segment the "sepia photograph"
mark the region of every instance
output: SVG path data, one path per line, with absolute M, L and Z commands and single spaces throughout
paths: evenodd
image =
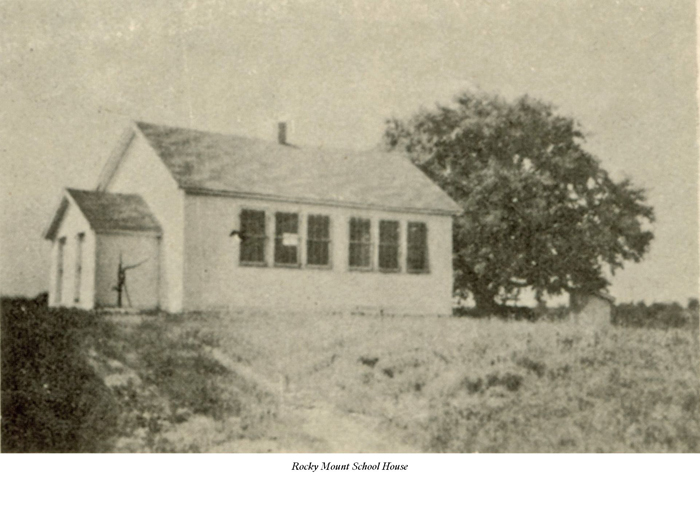
M 337 455 L 331 462 L 308 455 L 285 462 L 285 471 L 350 470 L 411 471 L 411 454 L 501 454 L 700 453 L 700 347 L 696 5 L 693 0 L 543 0 L 289 1 L 245 0 L 105 1 L 5 0 L 0 2 L 0 237 L 1 453 L 105 453 L 388 454 L 381 461 Z

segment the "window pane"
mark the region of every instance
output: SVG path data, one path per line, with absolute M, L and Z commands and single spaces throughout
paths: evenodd
M 357 267 L 370 267 L 370 244 L 354 243 L 350 243 L 350 266 Z
M 265 263 L 265 245 L 266 241 L 265 232 L 265 212 L 254 210 L 242 210 L 240 219 L 241 227 L 240 261 L 244 262 Z
M 274 263 L 294 265 L 298 264 L 298 229 L 298 214 L 279 212 L 275 214 L 276 224 L 275 249 Z
M 309 240 L 307 243 L 307 264 L 325 266 L 329 265 L 329 245 L 328 241 Z
M 380 221 L 380 243 L 385 243 L 398 244 L 399 236 L 399 225 L 398 221 Z
M 324 240 L 329 239 L 330 220 L 328 216 L 314 215 L 310 215 L 308 218 L 308 238 L 315 240 Z
M 398 259 L 398 253 L 399 253 L 397 245 L 384 245 L 380 244 L 379 249 L 379 264 L 380 268 L 388 270 L 398 270 L 399 266 Z
M 366 242 L 370 242 L 370 219 L 364 219 L 352 218 L 350 222 L 350 241 Z
M 241 242 L 240 251 L 240 255 L 241 261 L 250 262 L 265 262 L 265 238 L 249 238 Z
M 277 237 L 275 240 L 275 263 L 280 264 L 290 264 L 292 265 L 297 264 L 297 246 L 284 246 L 282 237 Z
M 370 219 L 350 218 L 349 266 L 354 267 L 360 267 L 367 268 L 371 267 L 371 240 Z
M 379 265 L 380 269 L 389 270 L 399 270 L 398 256 L 399 252 L 399 225 L 398 221 L 380 221 Z
M 407 242 L 408 246 L 407 259 L 407 267 L 409 271 L 427 271 L 427 226 L 423 223 L 408 223 Z
M 265 211 L 247 210 L 242 210 L 241 215 L 241 232 L 247 235 L 252 235 L 265 236 Z
M 329 254 L 330 232 L 330 217 L 321 215 L 309 215 L 307 219 L 307 265 L 325 266 L 329 265 L 330 261 Z
M 276 223 L 276 236 L 280 236 L 284 233 L 289 233 L 298 234 L 298 215 L 294 213 L 275 213 Z

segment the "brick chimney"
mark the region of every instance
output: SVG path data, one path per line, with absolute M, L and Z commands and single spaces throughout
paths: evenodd
M 278 122 L 278 143 L 282 145 L 286 145 L 287 143 L 287 123 L 285 122 Z

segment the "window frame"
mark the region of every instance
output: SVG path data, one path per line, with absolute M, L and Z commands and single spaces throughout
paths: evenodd
M 428 234 L 428 226 L 427 222 L 421 221 L 407 221 L 406 230 L 406 272 L 413 274 L 425 274 L 430 273 L 429 244 Z M 423 255 L 424 263 L 424 267 L 421 269 L 416 269 L 411 267 L 410 262 L 411 251 L 412 247 L 411 242 L 411 225 L 422 225 L 424 229 Z
M 348 223 L 348 269 L 351 271 L 374 271 L 374 243 L 372 235 L 372 222 L 371 218 L 355 216 L 349 218 Z M 354 245 L 366 246 L 368 250 L 368 265 L 352 265 L 352 246 Z M 359 221 L 368 224 L 368 241 L 358 240 L 352 240 L 353 225 L 353 221 Z
M 264 267 L 268 266 L 267 258 L 268 256 L 268 242 L 269 238 L 267 234 L 267 210 L 258 208 L 241 208 L 239 215 L 239 228 L 240 232 L 239 253 L 239 266 L 243 266 Z M 243 228 L 244 224 L 243 219 L 244 212 L 250 212 L 262 214 L 262 223 L 263 225 L 262 234 L 250 235 L 244 232 Z M 258 241 L 262 240 L 262 260 L 244 260 L 242 256 L 244 251 L 243 247 L 243 243 L 250 238 L 257 239 Z
M 394 219 L 380 219 L 378 222 L 378 237 L 377 260 L 377 265 L 380 272 L 387 273 L 397 273 L 401 272 L 401 226 L 401 221 Z M 396 249 L 395 259 L 396 267 L 382 267 L 382 247 L 391 246 Z M 382 224 L 395 224 L 396 228 L 396 238 L 395 242 L 382 241 Z
M 273 258 L 273 266 L 287 268 L 301 268 L 301 252 L 302 238 L 300 233 L 301 225 L 301 214 L 296 211 L 292 212 L 276 210 L 274 213 L 274 238 L 272 260 Z M 278 239 L 281 247 L 289 247 L 282 245 L 284 232 L 278 234 L 278 220 L 280 215 L 291 216 L 296 216 L 296 233 L 298 241 L 296 246 L 293 247 L 296 249 L 295 257 L 296 259 L 294 263 L 288 263 L 277 261 L 278 247 Z
M 332 269 L 333 265 L 332 247 L 333 243 L 332 238 L 332 227 L 333 223 L 330 215 L 317 213 L 306 213 L 306 234 L 305 243 L 306 247 L 305 252 L 305 262 L 304 267 L 314 269 Z M 313 264 L 309 262 L 309 254 L 311 251 L 311 242 L 321 243 L 325 243 L 327 250 L 327 264 Z M 312 238 L 310 224 L 313 217 L 327 219 L 327 238 L 313 237 Z

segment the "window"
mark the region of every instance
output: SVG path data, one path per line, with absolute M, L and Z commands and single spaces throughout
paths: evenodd
M 62 303 L 63 284 L 64 268 L 64 253 L 66 241 L 65 236 L 59 239 L 57 247 L 56 286 L 56 297 L 55 299 L 56 303 Z
M 321 215 L 309 215 L 307 219 L 307 265 L 314 266 L 330 266 L 330 217 Z
M 427 227 L 425 223 L 415 222 L 409 222 L 407 234 L 407 271 L 412 272 L 428 272 L 427 231 Z
M 265 258 L 266 237 L 265 228 L 265 211 L 247 210 L 245 209 L 241 211 L 240 222 L 240 234 L 241 238 L 240 251 L 240 262 L 243 264 L 265 264 Z
M 285 213 L 279 212 L 275 214 L 276 223 L 275 238 L 275 247 L 274 260 L 276 265 L 289 265 L 298 266 L 298 214 L 294 213 Z
M 82 269 L 83 247 L 85 235 L 84 233 L 79 233 L 76 237 L 76 255 L 75 276 L 74 299 L 75 303 L 80 302 Z
M 370 219 L 350 218 L 349 246 L 349 266 L 352 268 L 371 268 L 371 251 L 372 249 L 370 223 Z
M 379 268 L 383 271 L 399 271 L 399 221 L 388 221 L 382 220 L 379 224 Z

